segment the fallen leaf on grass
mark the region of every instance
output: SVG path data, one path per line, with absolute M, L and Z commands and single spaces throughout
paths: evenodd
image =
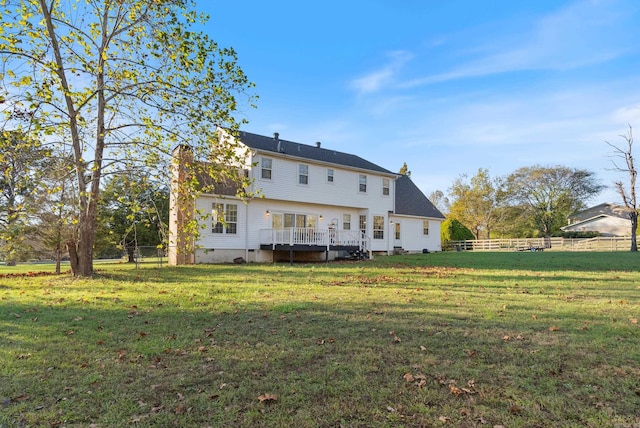
M 272 402 L 277 401 L 277 395 L 268 393 L 266 393 L 259 396 L 258 399 L 261 402 Z
M 11 398 L 11 402 L 19 402 L 24 401 L 30 398 L 29 396 L 23 394 L 16 397 Z
M 631 318 L 630 321 L 632 324 L 636 324 L 638 323 L 638 319 L 636 318 Z
M 449 387 L 451 393 L 457 396 L 458 396 L 464 393 L 463 392 L 460 388 L 458 388 L 454 385 L 450 384 Z
M 451 420 L 449 417 L 443 416 L 439 416 L 438 420 L 442 422 L 447 422 Z
M 509 408 L 509 412 L 512 414 L 517 415 L 521 414 L 523 410 L 522 409 L 520 406 L 514 404 Z
M 561 329 L 557 326 L 551 326 L 549 329 L 549 331 L 558 331 Z
M 401 339 L 396 335 L 395 331 L 390 331 L 389 333 L 392 337 L 393 335 L 394 342 L 397 343 L 401 342 Z

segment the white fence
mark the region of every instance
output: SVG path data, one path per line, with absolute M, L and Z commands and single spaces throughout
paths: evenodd
M 535 250 L 584 251 L 629 251 L 631 246 L 631 237 L 606 237 L 584 238 L 567 238 L 553 237 L 548 240 L 544 238 L 491 239 L 481 240 L 450 241 L 443 245 L 443 250 L 470 251 L 520 251 Z

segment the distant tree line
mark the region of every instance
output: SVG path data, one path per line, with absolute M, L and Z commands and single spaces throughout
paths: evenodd
M 561 227 L 565 225 L 570 215 L 586 207 L 589 200 L 598 194 L 603 188 L 592 171 L 556 165 L 552 166 L 535 165 L 521 168 L 506 176 L 492 178 L 486 168 L 480 168 L 474 176 L 470 177 L 465 174 L 456 178 L 448 190 L 448 196 L 438 189 L 429 195 L 429 199 L 447 218 L 441 227 L 442 241 L 474 239 L 543 237 L 548 239 L 562 234 Z M 408 170 L 405 162 L 403 170 Z

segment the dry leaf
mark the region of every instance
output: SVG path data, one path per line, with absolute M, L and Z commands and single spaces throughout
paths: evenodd
M 549 331 L 558 331 L 561 329 L 557 326 L 551 326 L 549 329 Z
M 451 392 L 451 393 L 457 396 L 461 395 L 464 392 L 459 388 L 458 388 L 455 386 L 451 384 L 450 383 L 449 388 Z
M 274 394 L 266 393 L 259 396 L 258 399 L 261 402 L 265 402 L 265 401 L 269 402 L 273 401 L 277 401 L 277 396 Z
M 519 406 L 514 404 L 509 408 L 509 412 L 512 414 L 521 414 L 522 412 L 522 408 Z
M 404 378 L 406 382 L 413 382 L 415 381 L 415 377 L 410 373 L 405 373 L 403 377 Z

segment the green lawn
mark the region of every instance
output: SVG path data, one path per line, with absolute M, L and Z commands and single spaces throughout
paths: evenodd
M 70 277 L 28 274 L 39 268 L 0 268 L 0 427 L 138 426 L 217 427 L 369 427 L 373 426 L 446 427 L 640 427 L 640 253 L 482 253 L 460 252 L 381 257 L 374 261 L 299 265 L 218 265 L 172 268 L 149 262 L 138 269 L 126 264 L 98 264 L 99 276 L 92 280 L 75 280 Z M 7 278 L 5 274 L 20 271 L 24 276 Z

